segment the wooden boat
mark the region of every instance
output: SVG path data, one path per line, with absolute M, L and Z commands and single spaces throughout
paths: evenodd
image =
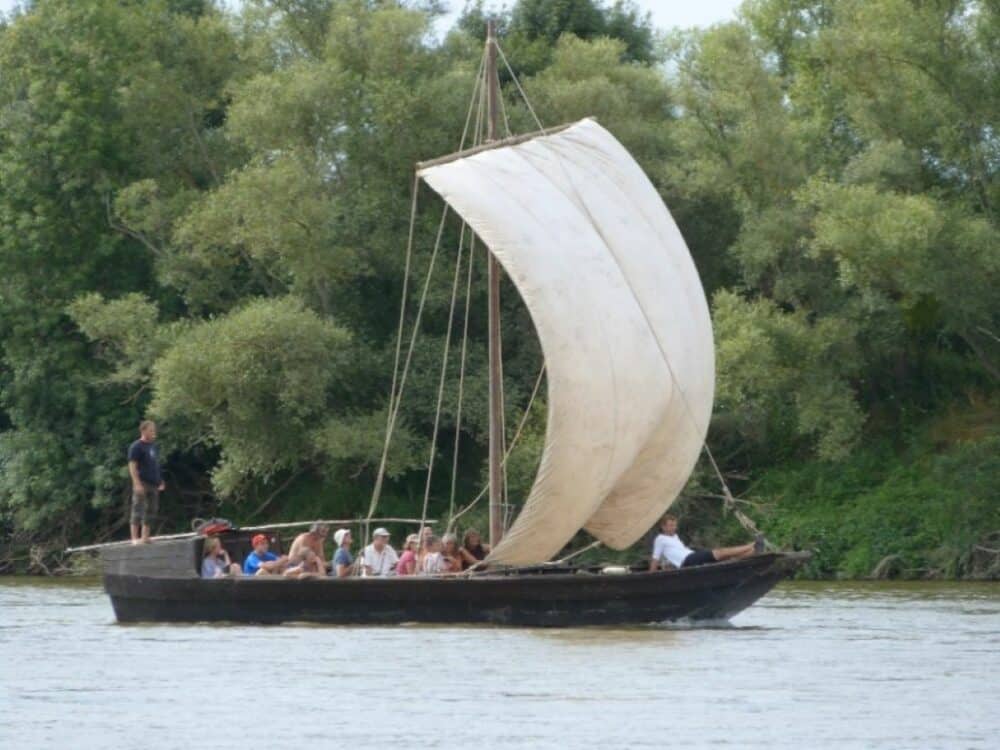
M 408 577 L 293 580 L 271 577 L 201 579 L 198 574 L 203 537 L 103 549 L 104 584 L 119 622 L 204 622 L 221 621 L 267 624 L 299 622 L 335 624 L 476 623 L 497 625 L 562 627 L 641 624 L 685 620 L 693 622 L 725 620 L 748 607 L 799 566 L 809 556 L 805 553 L 767 553 L 740 560 L 678 570 L 650 572 L 637 568 L 604 571 L 599 567 L 537 566 L 468 577 Z M 232 532 L 221 535 L 228 550 L 250 549 L 248 533 Z
M 104 581 L 119 620 L 366 623 L 449 622 L 549 625 L 619 624 L 727 618 L 748 606 L 803 564 L 804 554 L 767 553 L 736 561 L 670 571 L 547 564 L 582 530 L 612 549 L 626 549 L 645 535 L 682 491 L 704 447 L 714 394 L 714 350 L 708 304 L 690 253 L 660 195 L 631 155 L 610 133 L 592 119 L 500 140 L 496 37 L 491 23 L 474 100 L 487 101 L 485 142 L 418 166 L 417 176 L 444 200 L 447 208 L 462 220 L 462 237 L 478 238 L 488 249 L 490 413 L 489 470 L 490 551 L 486 570 L 450 577 L 288 581 L 271 579 L 201 580 L 198 576 L 202 539 L 197 537 L 103 550 Z M 499 312 L 501 270 L 518 291 L 534 323 L 545 358 L 548 422 L 537 478 L 509 529 L 505 523 L 504 443 Z M 367 520 L 375 514 L 423 305 L 418 304 L 409 351 L 401 357 L 409 275 L 404 287 L 385 445 Z M 238 561 L 249 545 L 245 532 L 231 532 L 222 541 Z M 423 508 L 426 517 L 437 438 L 434 428 Z M 460 241 L 452 298 L 453 312 L 464 248 Z M 448 359 L 446 347 L 438 396 L 439 414 Z M 440 245 L 435 245 L 423 289 L 425 294 Z M 406 268 L 410 268 L 416 189 Z

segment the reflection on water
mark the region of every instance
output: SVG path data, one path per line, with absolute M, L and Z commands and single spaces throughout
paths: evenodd
M 722 747 L 919 749 L 1000 747 L 1000 584 L 797 583 L 784 585 L 729 624 L 719 627 L 659 626 L 549 630 L 414 625 L 394 628 L 299 626 L 115 625 L 109 603 L 95 581 L 0 579 L 0 747 L 173 748 L 184 746 L 281 747 L 307 742 L 317 748 L 378 744 L 422 748 L 685 748 Z

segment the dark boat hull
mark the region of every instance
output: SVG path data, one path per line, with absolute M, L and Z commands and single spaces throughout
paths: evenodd
M 164 577 L 123 572 L 120 566 L 106 566 L 104 582 L 119 622 L 183 622 L 222 621 L 269 624 L 300 622 L 335 624 L 472 623 L 519 626 L 571 626 L 640 624 L 684 620 L 724 620 L 747 608 L 800 566 L 809 555 L 768 553 L 737 561 L 671 571 L 606 574 L 590 571 L 562 572 L 523 572 L 455 578 L 386 578 L 322 579 L 299 581 L 265 577 L 204 580 L 188 576 Z

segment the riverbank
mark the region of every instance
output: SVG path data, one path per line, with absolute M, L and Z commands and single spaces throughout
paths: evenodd
M 858 447 L 849 458 L 839 462 L 791 461 L 762 471 L 757 479 L 735 488 L 747 504 L 743 507 L 772 542 L 784 549 L 811 549 L 813 557 L 797 580 L 1000 580 L 1000 429 L 994 423 L 995 410 L 943 414 L 902 439 L 878 439 Z M 746 542 L 747 533 L 716 499 L 694 494 L 681 499 L 673 508 L 682 520 L 682 536 L 693 546 L 707 547 Z M 15 550 L 10 541 L 0 545 L 0 559 L 15 560 L 0 569 L 0 574 L 93 575 L 98 571 L 89 556 L 65 556 L 58 540 L 22 544 Z M 362 514 L 363 498 L 356 487 L 341 488 L 337 495 L 328 486 L 304 482 L 295 485 L 276 507 L 282 508 L 280 519 L 345 516 Z M 650 539 L 644 539 L 623 553 L 596 548 L 577 559 L 581 562 L 635 563 L 647 557 Z M 471 527 L 486 528 L 484 511 L 479 508 L 462 520 Z M 239 522 L 239 505 L 223 506 L 222 513 Z M 592 538 L 582 533 L 573 545 L 574 550 L 590 544 Z M 183 528 L 185 520 L 178 516 L 162 532 Z

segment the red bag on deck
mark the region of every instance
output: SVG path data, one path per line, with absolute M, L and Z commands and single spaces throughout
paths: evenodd
M 192 523 L 195 532 L 200 535 L 207 536 L 234 529 L 233 525 L 229 520 L 220 518 L 214 518 L 209 520 L 199 519 L 195 519 Z

